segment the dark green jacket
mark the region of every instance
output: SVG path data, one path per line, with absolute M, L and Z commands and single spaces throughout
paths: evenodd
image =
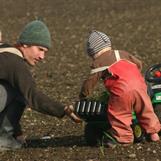
M 64 105 L 51 99 L 47 96 L 37 89 L 33 78 L 28 66 L 23 58 L 22 54 L 21 57 L 8 51 L 2 52 L 3 49 L 6 49 L 12 46 L 10 46 L 6 44 L 0 44 L 0 52 L 1 50 L 0 57 L 0 80 L 2 80 L 6 81 L 10 84 L 22 94 L 28 104 L 32 109 L 42 113 L 58 117 L 63 117 L 64 115 Z M 16 50 L 21 54 L 21 52 L 15 48 L 13 49 Z

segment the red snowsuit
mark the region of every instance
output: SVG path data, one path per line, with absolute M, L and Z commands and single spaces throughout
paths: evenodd
M 107 114 L 113 129 L 114 130 L 114 134 L 116 138 L 119 142 L 133 142 L 133 136 L 131 126 L 130 128 L 132 117 L 132 113 L 133 109 L 135 111 L 140 124 L 145 129 L 147 133 L 154 133 L 159 131 L 160 129 L 160 124 L 158 119 L 154 113 L 152 105 L 150 100 L 147 94 L 147 88 L 145 84 L 144 80 L 140 72 L 135 64 L 130 62 L 126 60 L 120 60 L 115 63 L 111 65 L 108 69 L 114 75 L 114 79 L 112 76 L 110 79 L 106 79 L 104 82 L 105 87 L 109 90 L 111 94 L 110 97 L 108 104 L 108 110 Z
M 149 97 L 147 94 L 147 88 L 143 78 L 136 64 L 133 63 L 127 60 L 120 59 L 119 54 L 118 52 L 115 52 L 115 54 L 117 61 L 111 65 L 107 67 L 109 72 L 111 72 L 113 76 L 104 80 L 104 84 L 107 89 L 110 93 L 110 97 L 108 102 L 107 113 L 110 124 L 111 123 L 113 135 L 117 140 L 118 142 L 125 143 L 132 143 L 133 141 L 133 135 L 132 130 L 130 125 L 132 124 L 132 113 L 133 109 L 135 111 L 140 124 L 145 130 L 148 133 L 155 133 L 159 131 L 161 127 L 158 119 L 153 110 L 153 108 Z M 97 72 L 97 69 L 93 69 L 93 73 Z M 99 68 L 98 71 L 100 71 Z

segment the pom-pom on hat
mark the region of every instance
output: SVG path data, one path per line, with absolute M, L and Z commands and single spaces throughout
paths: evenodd
M 41 21 L 39 20 L 35 20 L 33 21 L 32 21 L 25 26 L 20 35 L 17 41 L 17 44 L 36 45 L 41 46 L 48 48 L 48 49 L 51 48 L 51 36 L 47 26 Z
M 94 31 L 91 32 L 87 40 L 86 49 L 86 51 L 89 56 L 93 56 L 94 55 L 103 49 L 109 47 L 111 47 L 111 42 L 109 38 L 105 33 L 94 30 Z

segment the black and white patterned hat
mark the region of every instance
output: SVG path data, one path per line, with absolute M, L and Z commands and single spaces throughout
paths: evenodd
M 111 47 L 111 42 L 109 38 L 105 33 L 94 30 L 94 31 L 91 32 L 87 40 L 86 49 L 88 55 L 91 56 L 92 56 L 100 51 L 105 48 L 110 47 Z

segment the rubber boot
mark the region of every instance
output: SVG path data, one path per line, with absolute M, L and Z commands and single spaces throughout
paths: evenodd
M 19 136 L 21 132 L 22 133 L 20 124 L 19 122 L 23 113 L 24 109 L 24 107 L 22 107 L 22 103 L 18 102 L 14 101 L 16 102 L 12 102 L 12 104 L 8 105 L 3 112 L 0 113 L 0 151 L 7 150 L 11 150 L 20 149 L 22 147 L 22 143 L 21 143 L 15 139 L 18 134 Z
M 0 127 L 0 151 L 8 150 L 12 150 L 19 149 L 22 147 L 22 144 L 21 144 L 17 141 L 16 140 L 13 136 L 14 132 L 14 130 L 10 122 L 6 116 L 4 116 L 2 123 Z

